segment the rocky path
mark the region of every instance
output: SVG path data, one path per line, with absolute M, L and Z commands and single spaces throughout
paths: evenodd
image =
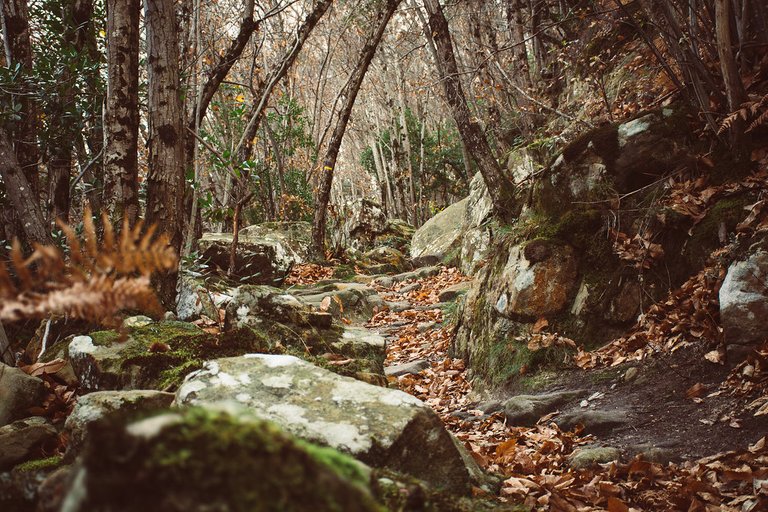
M 728 368 L 709 365 L 696 350 L 685 350 L 644 364 L 586 371 L 577 369 L 563 371 L 542 390 L 525 394 L 511 392 L 497 400 L 482 400 L 472 392 L 463 361 L 449 357 L 448 351 L 454 334 L 450 321 L 456 295 L 466 288 L 467 279 L 456 270 L 445 268 L 422 277 L 388 278 L 372 283 L 387 302 L 410 307 L 377 312 L 366 325 L 388 336 L 386 372 L 390 381 L 429 404 L 486 470 L 504 475 L 499 504 L 521 502 L 532 507 L 554 510 L 640 510 L 680 509 L 686 502 L 696 510 L 710 510 L 715 502 L 719 510 L 755 510 L 753 481 L 768 483 L 768 455 L 764 438 L 742 452 L 731 451 L 761 437 L 767 429 L 765 417 L 737 417 L 738 398 L 717 388 L 727 378 Z

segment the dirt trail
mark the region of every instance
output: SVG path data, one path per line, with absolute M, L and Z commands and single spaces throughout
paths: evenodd
M 409 302 L 413 307 L 402 312 L 378 312 L 367 325 L 389 336 L 387 365 L 426 360 L 427 369 L 391 378 L 404 390 L 428 402 L 484 468 L 505 475 L 500 501 L 519 502 L 543 510 L 715 510 L 751 511 L 768 510 L 768 453 L 763 436 L 768 432 L 768 415 L 758 416 L 744 410 L 749 398 L 719 388 L 729 375 L 730 367 L 708 362 L 703 356 L 703 348 L 690 347 L 662 357 L 606 369 L 562 370 L 540 392 L 581 389 L 583 395 L 561 405 L 531 427 L 509 427 L 502 412 L 482 413 L 468 396 L 471 390 L 462 361 L 448 357 L 447 351 L 452 339 L 452 327 L 442 324 L 446 316 L 438 299 L 441 290 L 467 279 L 454 269 L 444 269 L 439 275 L 378 290 L 390 302 Z M 591 446 L 608 446 L 620 449 L 622 461 L 574 469 L 570 461 L 577 452 Z M 578 425 L 566 432 L 553 423 L 566 416 L 577 420 L 586 415 L 587 431 Z M 622 421 L 589 424 L 589 419 L 604 413 Z M 523 392 L 509 388 L 501 399 Z

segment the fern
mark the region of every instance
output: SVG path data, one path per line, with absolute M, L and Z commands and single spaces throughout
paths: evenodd
M 724 119 L 717 133 L 720 134 L 731 128 L 735 122 L 739 119 L 749 123 L 746 132 L 751 131 L 762 125 L 768 123 L 768 93 L 761 98 L 757 97 L 752 97 L 749 102 L 742 104 L 741 108 L 730 114 Z
M 59 247 L 35 244 L 31 256 L 24 258 L 19 241 L 14 239 L 9 257 L 10 269 L 0 260 L 0 321 L 12 321 L 43 318 L 51 314 L 59 314 L 102 324 L 114 323 L 120 310 L 140 310 L 154 315 L 161 314 L 163 310 L 150 285 L 151 274 L 172 270 L 176 267 L 177 257 L 165 234 L 154 238 L 155 226 L 151 226 L 142 234 L 144 224 L 140 222 L 132 228 L 125 221 L 118 237 L 106 215 L 102 213 L 103 239 L 99 246 L 94 220 L 87 207 L 84 213 L 84 233 L 82 242 L 70 225 L 58 223 L 67 239 L 69 259 Z

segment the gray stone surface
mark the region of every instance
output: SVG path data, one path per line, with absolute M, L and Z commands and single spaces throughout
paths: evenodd
M 744 261 L 735 262 L 731 264 L 719 292 L 720 316 L 724 331 L 726 342 L 733 344 L 749 344 L 761 342 L 768 338 L 768 286 L 768 252 L 761 250 L 751 255 Z
M 503 402 L 503 410 L 510 425 L 517 426 L 530 426 L 535 424 L 542 416 L 555 411 L 560 407 L 585 395 L 587 391 L 581 390 L 573 390 L 571 391 L 563 391 L 534 395 L 519 395 L 508 399 Z
M 68 456 L 79 453 L 85 440 L 88 426 L 104 417 L 108 414 L 117 411 L 125 412 L 138 411 L 147 411 L 166 408 L 174 401 L 174 394 L 151 390 L 130 390 L 128 391 L 105 391 L 89 393 L 78 398 L 75 407 L 65 423 L 64 428 L 69 440 L 67 451 Z
M 46 393 L 43 381 L 39 378 L 30 376 L 19 369 L 0 363 L 0 427 L 28 416 L 27 410 L 32 407 L 40 405 Z
M 455 252 L 454 256 L 458 256 L 458 252 L 461 244 L 461 235 L 463 231 L 464 218 L 469 202 L 469 197 L 448 207 L 434 216 L 418 229 L 414 235 L 411 244 L 410 256 L 415 259 L 417 258 L 434 257 L 441 261 Z
M 43 444 L 55 438 L 58 434 L 57 430 L 47 419 L 40 417 L 33 417 L 17 421 L 0 428 L 0 471 L 8 469 L 17 464 L 35 456 L 40 455 L 39 450 Z
M 424 359 L 414 361 L 385 367 L 385 376 L 397 377 L 409 374 L 417 374 L 421 371 L 429 367 L 430 365 L 428 361 Z
M 627 411 L 621 410 L 604 410 L 582 409 L 568 412 L 552 420 L 563 430 L 570 430 L 574 428 L 578 425 L 583 425 L 585 434 L 604 434 L 616 428 L 627 424 L 631 422 L 631 416 Z
M 447 287 L 442 291 L 440 293 L 438 297 L 439 302 L 447 302 L 454 301 L 458 296 L 466 293 L 470 289 L 472 285 L 472 281 L 465 281 Z
M 421 401 L 403 392 L 370 385 L 353 379 L 342 377 L 291 356 L 254 354 L 236 358 L 226 358 L 208 362 L 202 370 L 189 375 L 176 394 L 175 405 L 195 405 L 226 410 L 244 419 L 257 418 L 271 420 L 294 435 L 345 452 L 374 467 L 387 467 L 424 479 L 432 484 L 460 492 L 468 491 L 473 473 L 477 470 L 448 433 L 437 415 Z
M 575 469 L 582 469 L 592 467 L 598 464 L 608 463 L 613 461 L 617 461 L 621 458 L 621 453 L 619 449 L 612 447 L 590 447 L 585 447 L 576 449 L 569 458 L 569 465 Z

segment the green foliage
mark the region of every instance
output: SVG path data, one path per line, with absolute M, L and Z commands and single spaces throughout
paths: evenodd
M 439 125 L 434 131 L 422 126 L 421 120 L 416 117 L 411 110 L 406 109 L 406 123 L 412 148 L 409 162 L 402 145 L 404 134 L 388 129 L 382 129 L 377 135 L 376 141 L 383 150 L 385 159 L 391 160 L 394 155 L 400 175 L 391 177 L 396 181 L 404 180 L 409 164 L 414 172 L 414 182 L 417 189 L 423 185 L 421 192 L 424 196 L 440 195 L 465 196 L 468 192 L 467 185 L 471 177 L 466 175 L 460 136 L 453 123 L 447 121 Z M 376 176 L 375 160 L 372 146 L 367 146 L 359 156 L 360 165 L 372 176 Z M 423 142 L 424 150 L 423 162 L 421 154 L 422 128 L 425 128 Z M 447 205 L 434 205 L 429 205 L 434 212 Z M 419 172 L 423 167 L 423 175 Z

